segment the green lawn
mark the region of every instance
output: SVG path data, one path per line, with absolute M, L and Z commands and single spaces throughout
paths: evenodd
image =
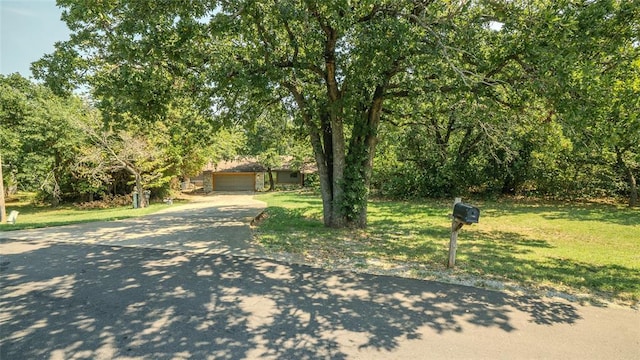
M 451 221 L 448 216 L 451 212 L 451 203 L 435 200 L 404 202 L 373 200 L 369 206 L 369 226 L 367 230 L 326 230 L 321 223 L 321 202 L 318 195 L 299 193 L 270 193 L 257 197 L 269 204 L 266 218 L 257 229 L 258 240 L 265 246 L 273 250 L 300 254 L 317 263 L 333 263 L 348 262 L 364 269 L 382 263 L 392 264 L 407 263 L 411 265 L 412 276 L 428 278 L 435 272 L 455 276 L 496 280 L 536 289 L 556 290 L 572 294 L 585 294 L 589 296 L 602 296 L 628 303 L 637 303 L 640 298 L 640 211 L 622 206 L 598 204 L 574 204 L 533 201 L 483 201 L 471 202 L 481 209 L 480 223 L 463 227 L 459 236 L 455 270 L 446 270 Z
M 167 207 L 168 205 L 161 203 L 152 204 L 148 207 L 143 209 L 134 209 L 130 206 L 102 209 L 81 210 L 72 205 L 67 205 L 56 207 L 34 205 L 32 202 L 33 194 L 20 194 L 16 201 L 11 201 L 6 204 L 7 216 L 13 210 L 19 211 L 18 220 L 16 224 L 0 224 L 0 231 L 4 231 L 58 226 L 76 223 L 99 221 L 108 221 L 136 217 L 149 214 L 158 211 Z
M 257 197 L 269 204 L 266 218 L 257 229 L 257 237 L 264 246 L 277 252 L 284 251 L 305 256 L 309 261 L 324 265 L 349 263 L 364 270 L 408 264 L 411 277 L 433 278 L 435 272 L 463 278 L 468 277 L 501 281 L 538 289 L 551 289 L 576 294 L 598 295 L 629 303 L 637 303 L 640 299 L 640 210 L 622 206 L 595 204 L 576 204 L 524 201 L 472 202 L 481 209 L 480 223 L 464 227 L 460 232 L 455 270 L 447 270 L 451 203 L 434 200 L 416 202 L 372 201 L 369 207 L 369 226 L 367 230 L 335 230 L 324 228 L 321 219 L 321 203 L 319 196 L 306 193 L 285 192 L 264 194 Z M 153 204 L 147 209 L 120 208 L 93 210 L 80 210 L 72 206 L 64 206 L 55 208 L 36 206 L 25 199 L 7 204 L 7 211 L 18 210 L 20 214 L 16 225 L 1 224 L 0 231 L 53 226 L 82 222 L 113 220 L 145 215 L 168 207 L 164 204 Z

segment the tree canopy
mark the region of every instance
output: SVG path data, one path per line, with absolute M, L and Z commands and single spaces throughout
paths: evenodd
M 126 113 L 143 122 L 166 121 L 167 113 L 178 102 L 206 117 L 214 114 L 221 124 L 232 124 L 254 119 L 266 108 L 284 107 L 310 142 L 319 172 L 326 226 L 366 226 L 366 207 L 377 151 L 387 161 L 403 164 L 405 186 L 431 186 L 439 194 L 478 187 L 515 191 L 540 173 L 551 176 L 563 166 L 555 161 L 577 147 L 570 139 L 586 127 L 607 132 L 606 125 L 622 130 L 637 121 L 637 69 L 639 1 L 602 0 L 520 1 L 339 0 L 191 1 L 188 6 L 176 1 L 115 0 L 96 2 L 61 0 L 65 20 L 73 32 L 70 40 L 56 45 L 56 52 L 34 64 L 34 73 L 57 91 L 68 91 L 79 84 L 90 85 L 101 109 L 123 123 L 118 114 Z M 637 176 L 637 148 L 632 144 L 635 135 L 624 135 L 607 141 L 621 166 Z M 596 102 L 599 95 L 614 90 L 619 96 L 618 105 L 605 106 Z M 587 127 L 585 105 L 591 103 L 601 110 Z M 182 122 L 188 129 L 204 123 Z M 593 85 L 581 79 L 601 78 Z M 392 154 L 386 146 L 401 152 Z
M 56 203 L 61 200 L 64 190 L 75 186 L 70 177 L 66 176 L 73 163 L 74 155 L 82 141 L 84 135 L 70 124 L 70 119 L 84 117 L 82 100 L 74 97 L 62 98 L 57 96 L 44 86 L 34 84 L 17 74 L 7 76 L 0 76 L 0 140 L 7 191 L 13 191 L 20 185 L 23 189 L 40 190 L 46 199 Z
M 193 176 L 198 174 L 204 164 L 210 160 L 230 156 L 245 145 L 245 139 L 240 135 L 227 130 L 216 132 L 216 128 L 199 114 L 186 107 L 180 107 L 177 101 L 168 110 L 162 121 L 140 122 L 127 113 L 119 113 L 118 117 L 123 120 L 118 122 L 112 117 L 106 117 L 85 99 L 73 94 L 58 96 L 45 86 L 34 83 L 17 74 L 0 77 L 0 150 L 2 157 L 4 182 L 7 194 L 19 190 L 34 191 L 40 194 L 39 199 L 56 205 L 61 201 L 83 201 L 105 196 L 127 194 L 134 188 L 141 194 L 146 190 L 153 190 L 158 195 L 167 192 L 172 178 Z

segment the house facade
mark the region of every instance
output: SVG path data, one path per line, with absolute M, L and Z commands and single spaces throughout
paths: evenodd
M 234 159 L 230 161 L 223 161 L 216 164 L 209 163 L 204 168 L 201 175 L 194 177 L 194 181 L 202 181 L 202 186 L 205 193 L 216 191 L 261 191 L 265 190 L 265 182 L 268 188 L 268 177 L 267 173 L 268 169 L 262 165 L 254 158 L 248 157 Z M 286 185 L 304 185 L 305 174 L 315 171 L 312 165 L 302 166 L 302 169 L 297 169 L 292 166 L 289 158 L 283 158 L 282 165 L 271 170 L 274 177 L 275 184 Z
M 297 170 L 278 169 L 272 171 L 275 179 L 274 179 L 276 184 L 289 185 L 297 185 L 304 186 L 304 174 Z
M 262 191 L 264 188 L 264 172 L 267 170 L 253 159 L 247 158 L 228 161 L 223 161 L 215 165 L 209 164 L 203 169 L 202 184 L 204 192 L 221 191 Z

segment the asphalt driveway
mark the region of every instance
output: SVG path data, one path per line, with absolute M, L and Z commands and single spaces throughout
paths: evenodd
M 181 210 L 173 208 L 163 213 L 141 219 L 42 231 L 0 233 L 0 314 L 0 359 L 543 359 L 638 359 L 640 354 L 640 312 L 628 308 L 583 306 L 563 300 L 522 296 L 428 281 L 330 271 L 257 258 L 247 236 L 249 217 L 262 206 L 248 198 L 232 200 L 227 198 L 191 204 Z
M 253 199 L 253 193 L 230 193 L 196 197 L 188 204 L 172 207 L 144 217 L 106 222 L 95 222 L 48 228 L 7 232 L 0 232 L 0 239 L 28 240 L 41 239 L 59 242 L 71 242 L 75 243 L 188 251 L 198 253 L 261 256 L 260 249 L 251 244 L 251 231 L 249 225 L 250 221 L 266 208 L 266 203 Z

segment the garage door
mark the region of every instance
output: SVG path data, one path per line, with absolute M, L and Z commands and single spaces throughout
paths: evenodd
M 213 181 L 213 187 L 214 191 L 254 191 L 255 174 L 251 173 L 246 174 L 214 174 Z

